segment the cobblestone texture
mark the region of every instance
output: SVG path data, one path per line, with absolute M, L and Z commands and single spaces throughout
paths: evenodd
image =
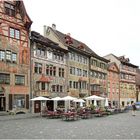
M 0 116 L 0 139 L 140 139 L 140 111 L 138 111 L 136 116 L 131 116 L 131 112 L 112 115 L 104 117 L 94 117 L 90 119 L 81 119 L 77 121 L 64 121 L 60 119 L 49 119 L 42 117 L 38 115 L 26 114 L 27 115 L 6 116 Z

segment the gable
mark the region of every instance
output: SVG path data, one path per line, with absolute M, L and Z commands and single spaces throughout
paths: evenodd
M 49 27 L 46 31 L 46 37 L 55 42 L 58 44 L 59 44 L 60 47 L 64 49 L 68 50 L 68 47 L 65 46 L 57 36 Z
M 111 71 L 118 73 L 119 73 L 119 70 L 116 64 L 114 63 L 113 63 L 109 65 L 108 70 Z

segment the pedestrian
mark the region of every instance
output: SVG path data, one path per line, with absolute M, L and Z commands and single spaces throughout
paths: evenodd
M 132 104 L 132 116 L 135 116 L 136 114 L 136 106 L 134 102 Z

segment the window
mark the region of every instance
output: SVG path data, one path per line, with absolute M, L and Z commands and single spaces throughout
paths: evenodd
M 70 74 L 76 75 L 75 74 L 75 67 L 70 67 Z
M 63 86 L 60 86 L 60 92 L 63 92 Z
M 35 65 L 34 69 L 35 73 L 41 74 L 42 72 L 42 64 L 38 63 L 35 63 Z
M 25 85 L 25 76 L 17 75 L 15 77 L 15 84 L 18 85 Z
M 54 93 L 56 88 L 55 87 L 57 86 L 53 85 L 52 86 L 52 90 Z
M 56 60 L 63 61 L 64 59 L 64 55 L 61 53 L 55 53 L 54 51 L 53 56 L 54 60 Z
M 56 67 L 52 65 L 46 65 L 46 75 L 55 76 L 56 76 Z
M 6 59 L 7 61 L 11 61 L 11 51 L 6 51 Z
M 17 54 L 16 53 L 12 53 L 12 61 L 15 62 L 17 61 Z
M 10 84 L 10 74 L 6 74 L 0 73 L 0 84 Z
M 83 77 L 87 77 L 87 70 L 83 70 Z
M 59 68 L 59 77 L 64 77 L 64 69 L 63 68 Z
M 5 2 L 4 7 L 5 5 L 5 13 L 10 16 L 15 16 L 15 6 L 9 3 Z
M 45 49 L 41 48 L 37 48 L 36 53 L 37 55 L 41 56 L 45 56 Z
M 45 90 L 45 82 L 42 82 L 41 85 L 41 90 Z
M 5 51 L 0 50 L 0 60 L 5 60 Z
M 10 27 L 10 37 L 18 39 L 20 39 L 20 31 L 17 29 L 13 29 L 15 28 Z
M 72 81 L 69 81 L 69 87 L 72 88 Z
M 63 92 L 63 86 L 61 85 L 52 85 L 52 92 Z

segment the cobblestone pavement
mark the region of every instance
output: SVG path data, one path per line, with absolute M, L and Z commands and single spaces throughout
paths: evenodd
M 26 114 L 27 115 L 6 116 L 0 116 L 0 139 L 140 139 L 140 111 L 137 111 L 137 115 L 132 117 L 131 112 L 112 115 L 104 117 L 94 117 L 90 119 L 81 119 L 77 121 L 64 121 L 61 119 L 49 119 L 42 117 L 38 115 Z

